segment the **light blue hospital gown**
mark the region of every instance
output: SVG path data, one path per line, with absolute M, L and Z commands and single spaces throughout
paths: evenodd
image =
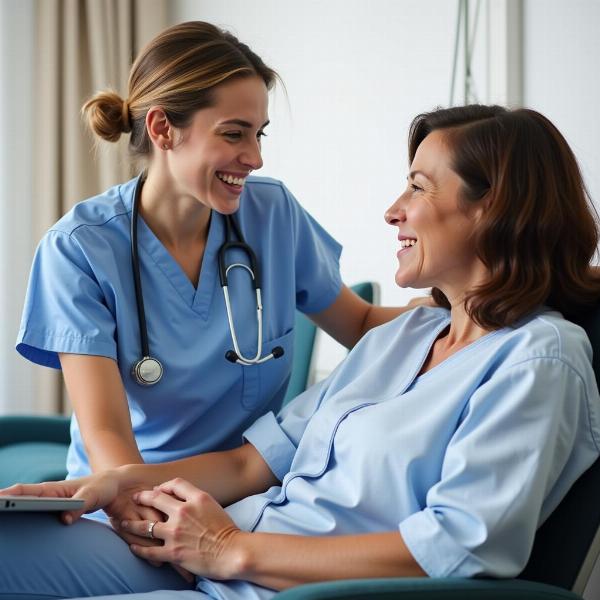
M 257 366 L 247 367 L 227 361 L 224 353 L 233 348 L 217 266 L 217 252 L 225 238 L 224 217 L 213 212 L 197 290 L 142 218 L 138 218 L 138 244 L 150 352 L 164 364 L 164 376 L 156 386 L 139 386 L 131 377 L 131 366 L 142 357 L 131 264 L 130 221 L 135 179 L 77 205 L 43 237 L 34 259 L 17 347 L 22 356 L 42 365 L 60 368 L 57 352 L 106 356 L 116 360 L 125 386 L 136 441 L 145 462 L 165 462 L 208 451 L 235 447 L 241 443 L 243 431 L 260 415 L 280 407 L 290 375 L 293 350 L 295 309 L 310 313 L 325 310 L 337 297 L 341 288 L 338 259 L 342 249 L 297 202 L 283 184 L 270 178 L 248 177 L 236 217 L 248 244 L 255 251 L 261 271 L 264 330 L 262 356 L 281 345 L 284 356 Z M 236 332 L 243 355 L 255 356 L 257 340 L 256 301 L 249 274 L 242 268 L 230 271 L 229 288 Z M 69 477 L 83 476 L 90 471 L 77 421 L 73 417 L 68 462 Z M 236 251 L 228 252 L 228 263 L 240 261 L 248 264 L 247 256 Z
M 418 308 L 368 333 L 332 375 L 294 400 L 277 417 L 268 412 L 245 432 L 246 439 L 256 446 L 282 484 L 228 506 L 227 511 L 243 530 L 317 536 L 399 531 L 415 559 L 431 577 L 514 576 L 525 566 L 537 527 L 546 519 L 570 487 L 600 454 L 600 399 L 591 363 L 591 346 L 583 330 L 552 311 L 541 311 L 513 328 L 506 328 L 486 335 L 421 376 L 417 376 L 434 340 L 450 323 L 445 309 Z M 139 561 L 134 557 L 124 560 L 123 543 L 106 528 L 95 523 L 80 524 L 88 531 L 68 536 L 68 529 L 47 519 L 23 538 L 24 523 L 16 518 L 0 537 L 0 552 L 6 543 L 12 557 L 0 569 L 0 590 L 38 593 L 49 588 L 74 595 L 144 592 L 162 587 L 154 569 L 147 567 L 154 581 L 138 577 Z M 271 599 L 274 591 L 242 581 L 217 582 L 199 578 L 197 588 L 209 597 L 228 600 Z M 57 556 L 32 558 L 30 549 L 43 539 L 60 537 L 66 550 Z M 203 594 L 161 591 L 150 596 L 158 598 L 200 598 Z M 102 575 L 96 575 L 96 564 L 102 563 Z M 120 558 L 112 560 L 105 557 L 120 552 Z M 172 586 L 165 578 L 162 589 Z

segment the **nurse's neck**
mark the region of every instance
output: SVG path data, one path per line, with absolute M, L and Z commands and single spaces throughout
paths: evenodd
M 139 214 L 157 237 L 167 248 L 184 250 L 199 246 L 204 247 L 207 237 L 210 218 L 210 209 L 191 196 L 182 194 L 169 176 L 161 172 L 161 168 L 152 168 L 148 171 L 146 180 L 141 191 L 140 210 Z

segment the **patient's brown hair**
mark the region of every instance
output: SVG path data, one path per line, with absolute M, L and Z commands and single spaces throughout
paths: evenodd
M 563 136 L 546 117 L 531 109 L 510 110 L 497 106 L 472 105 L 438 110 L 417 116 L 411 125 L 409 137 L 409 159 L 411 163 L 421 142 L 434 130 L 442 130 L 452 155 L 451 166 L 463 181 L 461 202 L 465 205 L 484 202 L 485 210 L 474 237 L 478 255 L 489 271 L 489 280 L 469 293 L 465 301 L 468 313 L 482 328 L 495 329 L 512 325 L 542 304 L 560 311 L 566 318 L 575 319 L 600 299 L 600 276 L 589 267 L 598 245 L 598 218 L 585 187 L 575 156 Z M 438 304 L 449 307 L 448 299 L 435 287 L 432 294 Z

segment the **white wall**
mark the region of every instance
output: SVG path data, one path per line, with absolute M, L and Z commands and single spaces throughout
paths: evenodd
M 32 255 L 32 243 L 30 230 L 31 174 L 33 134 L 31 126 L 33 63 L 33 0 L 8 1 L 0 0 L 0 119 L 2 123 L 2 142 L 0 146 L 0 287 L 0 414 L 10 412 L 31 412 L 33 408 L 32 366 L 16 354 L 14 348 Z
M 383 222 L 383 213 L 404 187 L 407 170 L 406 140 L 409 123 L 418 113 L 448 103 L 456 16 L 456 3 L 443 0 L 379 0 L 373 3 L 362 0 L 269 0 L 251 1 L 177 0 L 173 2 L 172 23 L 196 19 L 220 25 L 236 34 L 282 76 L 289 96 L 289 105 L 281 89 L 276 90 L 270 109 L 271 124 L 264 145 L 264 167 L 260 173 L 282 179 L 302 203 L 344 246 L 341 269 L 347 284 L 373 279 L 381 284 L 383 304 L 403 304 L 418 292 L 398 289 L 394 283 L 397 243 L 395 231 Z M 329 343 L 319 362 L 325 373 L 339 360 L 341 353 Z
M 592 199 L 600 206 L 600 0 L 524 0 L 524 104 L 540 111 L 552 120 L 565 136 L 579 160 Z
M 232 30 L 282 75 L 289 94 L 289 105 L 279 89 L 271 106 L 271 127 L 264 145 L 265 165 L 261 173 L 283 179 L 311 213 L 343 244 L 342 275 L 348 284 L 369 278 L 381 283 L 383 304 L 403 304 L 418 291 L 397 289 L 393 281 L 396 245 L 393 231 L 383 223 L 382 213 L 403 187 L 406 173 L 406 135 L 409 122 L 417 113 L 448 103 L 458 2 L 443 0 L 327 0 L 259 0 L 253 1 L 173 0 L 171 21 L 203 19 Z M 595 115 L 600 99 L 600 78 L 596 76 L 600 42 L 599 0 L 488 0 L 481 2 L 473 64 L 478 101 L 529 105 L 547 114 L 565 134 L 579 158 L 593 198 L 600 197 L 600 119 Z M 322 373 L 327 372 L 342 355 L 328 342 L 319 356 Z M 477 1 L 470 2 L 471 22 L 475 19 Z M 460 78 L 456 90 L 463 90 Z
M 394 231 L 384 224 L 382 214 L 404 185 L 406 173 L 406 133 L 411 117 L 442 102 L 447 102 L 452 55 L 455 3 L 437 0 L 411 1 L 381 0 L 375 3 L 356 0 L 303 1 L 277 0 L 215 2 L 210 0 L 181 0 L 174 3 L 173 22 L 202 18 L 234 32 L 282 75 L 289 95 L 289 107 L 281 90 L 277 90 L 270 112 L 271 122 L 264 145 L 265 165 L 260 173 L 283 179 L 304 206 L 345 246 L 342 265 L 343 278 L 349 283 L 374 278 L 382 283 L 384 301 L 390 303 L 404 302 L 410 294 L 398 290 L 393 283 L 396 241 Z

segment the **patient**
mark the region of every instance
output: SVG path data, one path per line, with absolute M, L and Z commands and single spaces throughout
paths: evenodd
M 588 267 L 599 242 L 596 224 L 575 158 L 563 137 L 545 117 L 529 109 L 509 111 L 499 107 L 470 106 L 423 113 L 412 122 L 409 143 L 410 170 L 406 189 L 384 215 L 399 239 L 397 285 L 432 289 L 438 308 L 420 307 L 369 333 L 329 378 L 305 392 L 276 416 L 268 412 L 245 431 L 245 443 L 239 448 L 158 465 L 131 465 L 73 481 L 13 486 L 4 492 L 84 498 L 88 512 L 105 506 L 116 530 L 70 513 L 63 515 L 67 528 L 51 515 L 3 514 L 0 521 L 0 595 L 28 594 L 27 598 L 143 593 L 161 589 L 160 598 L 267 599 L 277 590 L 311 581 L 346 578 L 426 575 L 432 577 L 516 576 L 527 562 L 536 529 L 600 453 L 600 400 L 591 363 L 591 346 L 582 329 L 567 320 L 594 306 L 600 294 L 600 280 Z M 165 514 L 162 522 L 122 522 L 118 516 L 127 501 L 153 507 Z

